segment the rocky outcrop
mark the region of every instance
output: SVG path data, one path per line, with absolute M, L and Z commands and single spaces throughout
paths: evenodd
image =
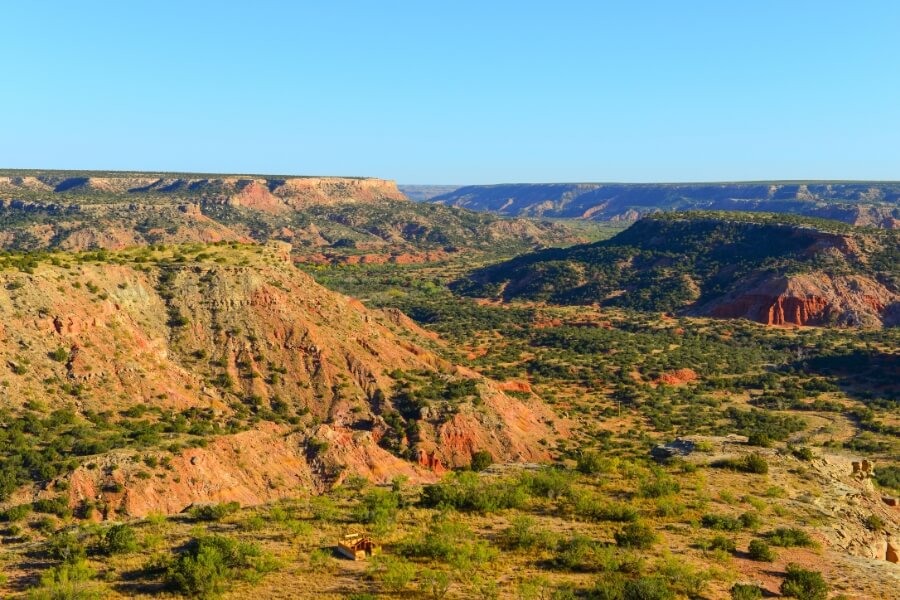
M 875 327 L 892 323 L 891 315 L 900 297 L 880 283 L 870 278 L 859 276 L 831 276 L 825 273 L 812 273 L 803 275 L 774 277 L 763 276 L 747 282 L 739 282 L 735 287 L 739 290 L 701 309 L 697 312 L 720 318 L 744 318 L 769 325 L 826 325 Z
M 698 380 L 698 375 L 692 368 L 684 368 L 666 372 L 661 374 L 655 379 L 654 383 L 675 386 L 687 384 Z
M 828 525 L 821 528 L 827 543 L 832 548 L 854 556 L 878 561 L 897 562 L 900 545 L 900 512 L 884 505 L 870 478 L 872 464 L 865 459 L 855 460 L 845 456 L 824 454 L 810 461 L 809 479 L 821 486 L 822 492 L 816 496 L 798 496 L 800 503 L 814 506 L 827 519 Z M 878 517 L 880 525 L 876 528 L 872 527 L 870 517 Z

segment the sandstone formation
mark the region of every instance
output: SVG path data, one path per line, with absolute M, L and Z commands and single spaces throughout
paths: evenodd
M 744 318 L 770 325 L 799 325 L 879 326 L 883 324 L 894 325 L 893 316 L 900 297 L 880 283 L 868 277 L 858 276 L 834 276 L 820 272 L 793 276 L 760 277 L 736 286 L 739 290 L 701 310 L 712 316 L 722 318 Z
M 684 368 L 662 373 L 655 381 L 655 383 L 675 386 L 693 382 L 699 378 L 697 374 L 692 368 Z

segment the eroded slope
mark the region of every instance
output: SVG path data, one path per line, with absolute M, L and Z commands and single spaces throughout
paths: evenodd
M 508 397 L 492 382 L 443 360 L 401 316 L 370 311 L 354 300 L 326 290 L 293 266 L 288 245 L 275 243 L 266 247 L 227 245 L 75 255 L 55 254 L 41 262 L 29 257 L 12 257 L 0 275 L 0 376 L 6 389 L 1 414 L 5 436 L 14 441 L 0 458 L 4 479 L 3 494 L 51 496 L 64 489 L 72 505 L 97 504 L 105 514 L 179 511 L 192 502 L 233 499 L 249 504 L 324 488 L 354 473 L 385 482 L 398 475 L 428 481 L 448 467 L 468 464 L 474 451 L 488 451 L 499 460 L 539 460 L 547 458 L 554 435 L 551 417 L 539 406 Z

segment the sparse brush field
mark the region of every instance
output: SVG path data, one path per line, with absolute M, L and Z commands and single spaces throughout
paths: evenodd
M 295 265 L 273 250 L 236 244 L 155 246 L 115 252 L 11 254 L 0 257 L 0 305 L 11 317 L 0 329 L 5 340 L 0 385 L 9 399 L 0 412 L 0 596 L 15 598 L 221 597 L 228 598 L 486 598 L 640 600 L 687 598 L 890 598 L 900 584 L 900 567 L 888 562 L 881 542 L 900 534 L 900 514 L 880 499 L 900 494 L 900 386 L 898 329 L 772 328 L 743 321 L 684 318 L 617 308 L 490 302 L 456 297 L 447 285 L 479 265 L 463 260 L 408 265 Z M 365 465 L 370 455 L 421 476 L 414 443 L 465 410 L 500 428 L 508 426 L 486 408 L 484 376 L 496 381 L 507 403 L 546 404 L 558 420 L 533 444 L 550 458 L 543 464 L 509 464 L 482 448 L 472 448 L 471 463 L 413 483 L 400 476 L 379 486 L 353 475 L 346 464 Z M 266 472 L 256 493 L 268 499 L 256 507 L 227 502 L 198 503 L 181 514 L 130 519 L 122 508 L 133 491 L 190 485 L 187 452 L 260 430 L 267 434 L 263 455 L 290 445 L 308 480 L 289 480 L 293 472 Z M 274 325 L 269 306 L 295 302 L 308 328 L 334 356 L 347 357 L 352 332 L 370 331 L 368 339 L 352 341 L 358 359 L 320 363 L 296 360 L 302 346 Z M 343 533 L 365 530 L 383 545 L 380 556 L 357 563 L 338 558 L 333 549 Z M 416 322 L 404 329 L 378 311 L 364 312 L 297 273 L 298 267 L 326 287 L 358 298 L 371 309 L 399 308 Z M 231 483 L 271 465 L 238 446 L 229 450 Z M 54 328 L 76 337 L 97 313 L 113 315 L 91 346 L 59 343 Z M 104 482 L 91 502 L 69 505 L 73 472 Z M 363 459 L 339 452 L 373 430 L 379 418 L 386 426 Z M 650 450 L 683 435 L 693 444 L 683 457 L 653 459 Z M 55 324 L 52 301 L 84 311 L 75 324 Z M 350 423 L 348 437 L 319 438 L 310 433 L 339 421 Z M 113 478 L 109 454 L 126 457 L 128 478 Z M 21 322 L 46 328 L 40 336 L 11 338 Z M 874 472 L 854 477 L 851 461 L 866 457 L 874 463 Z M 370 364 L 378 391 L 359 373 Z M 242 282 L 255 278 L 255 289 L 242 295 Z M 41 297 L 34 282 L 55 286 Z M 154 310 L 134 308 L 149 296 Z M 223 299 L 240 297 L 245 304 L 235 308 Z
M 15 515 L 3 526 L 5 593 L 36 598 L 145 597 L 176 593 L 194 597 L 261 598 L 324 597 L 545 598 L 627 598 L 726 597 L 735 583 L 757 582 L 769 590 L 776 590 L 791 563 L 815 566 L 834 590 L 856 597 L 874 597 L 883 581 L 850 582 L 840 558 L 822 550 L 817 510 L 790 498 L 817 491 L 815 481 L 793 490 L 777 486 L 797 465 L 797 459 L 780 453 L 769 458 L 772 469 L 767 475 L 743 474 L 707 467 L 713 453 L 700 452 L 701 456 L 660 466 L 648 460 L 585 455 L 579 462 L 553 467 L 491 467 L 485 473 L 460 472 L 431 487 L 411 486 L 400 480 L 385 488 L 354 478 L 325 496 L 309 496 L 239 511 L 236 506 L 201 507 L 175 517 L 154 516 L 124 525 L 99 524 L 64 518 L 45 528 L 41 514 Z M 384 546 L 382 555 L 357 563 L 336 557 L 333 546 L 346 531 L 368 531 Z M 767 544 L 770 554 L 753 553 L 758 544 Z

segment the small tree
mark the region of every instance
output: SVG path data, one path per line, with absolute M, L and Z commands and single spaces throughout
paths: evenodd
M 441 600 L 448 594 L 451 584 L 450 576 L 444 571 L 430 569 L 426 569 L 421 573 L 420 580 L 420 589 L 434 600 Z
M 627 548 L 646 549 L 651 548 L 658 538 L 652 528 L 640 522 L 627 523 L 624 528 L 615 534 L 615 539 L 618 546 Z
M 102 551 L 107 554 L 116 554 L 134 552 L 138 546 L 137 540 L 134 529 L 130 526 L 126 524 L 119 524 L 111 527 L 104 532 L 101 543 Z
M 378 556 L 373 562 L 373 575 L 388 591 L 396 593 L 402 592 L 414 578 L 416 573 L 415 565 L 403 559 L 389 556 Z
M 493 464 L 493 457 L 489 452 L 482 450 L 474 453 L 471 459 L 470 468 L 472 471 L 479 472 L 484 470 Z
M 578 457 L 576 469 L 580 472 L 587 475 L 591 475 L 599 473 L 605 470 L 608 461 L 604 460 L 597 452 L 591 451 L 581 453 Z

